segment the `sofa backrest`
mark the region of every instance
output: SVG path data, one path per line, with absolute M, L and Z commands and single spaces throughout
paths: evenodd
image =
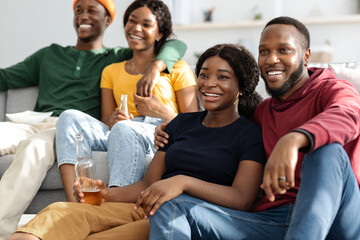
M 5 114 L 6 98 L 7 92 L 1 91 L 0 92 L 0 121 L 5 121 Z
M 25 88 L 13 89 L 6 91 L 8 92 L 1 92 L 0 97 L 1 104 L 0 107 L 0 121 L 6 121 L 5 113 L 14 113 L 21 112 L 27 110 L 33 110 L 35 106 L 38 95 L 38 87 L 29 87 Z
M 360 62 L 348 62 L 344 63 L 340 63 L 320 64 L 310 64 L 310 66 L 317 67 L 327 67 L 333 70 L 335 75 L 338 79 L 341 79 L 346 80 L 352 84 L 357 90 L 360 94 Z

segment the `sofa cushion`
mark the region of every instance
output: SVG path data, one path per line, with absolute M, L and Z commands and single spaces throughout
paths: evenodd
M 108 171 L 107 152 L 93 151 L 92 154 L 92 160 L 93 158 L 95 164 L 97 177 L 102 180 L 108 185 L 109 177 Z M 57 162 L 55 162 L 55 163 L 49 170 L 40 188 L 42 190 L 63 189 L 63 186 Z
M 333 64 L 329 64 L 329 68 L 333 70 L 335 74 L 338 79 L 343 79 L 349 81 L 360 93 L 360 62 L 355 62 L 351 63 L 343 63 Z
M 38 87 L 27 87 L 29 88 L 24 88 L 14 89 L 8 90 L 7 95 L 6 107 L 5 109 L 6 113 L 16 113 L 21 112 L 27 110 L 33 110 L 35 106 L 37 100 L 38 94 Z
M 360 62 L 346 62 L 342 63 L 329 63 L 331 64 L 325 63 L 310 63 L 309 65 L 310 67 L 314 67 L 329 68 L 333 70 L 336 77 L 336 78 L 349 81 L 357 90 L 360 94 Z
M 0 121 L 5 121 L 5 113 L 6 99 L 7 93 L 8 92 L 0 91 Z
M 50 190 L 42 190 L 37 192 L 37 193 L 29 205 L 25 212 L 25 214 L 36 214 L 44 208 L 52 203 L 61 201 L 62 202 L 66 202 L 67 200 L 65 192 L 63 189 L 54 189 Z

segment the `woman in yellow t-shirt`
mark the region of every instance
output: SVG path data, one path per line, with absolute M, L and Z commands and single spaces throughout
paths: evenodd
M 198 106 L 195 87 L 196 83 L 193 73 L 187 63 L 181 59 L 174 65 L 171 73 L 147 72 L 150 64 L 164 64 L 159 61 L 154 61 L 162 45 L 172 33 L 172 25 L 171 18 L 168 8 L 162 1 L 154 0 L 135 1 L 129 6 L 124 15 L 125 36 L 129 46 L 133 51 L 133 56 L 130 60 L 110 65 L 103 70 L 101 81 L 101 121 L 81 112 L 74 110 L 70 110 L 63 112 L 59 119 L 57 128 L 63 130 L 57 136 L 61 147 L 67 147 L 65 153 L 70 157 L 63 157 L 67 162 L 59 162 L 58 165 L 66 163 L 70 166 L 76 162 L 76 153 L 74 135 L 78 132 L 82 132 L 85 140 L 91 150 L 108 151 L 109 186 L 124 186 L 140 180 L 143 176 L 147 166 L 146 159 L 151 159 L 156 151 L 153 145 L 155 127 L 162 122 L 170 121 L 180 112 L 191 112 L 198 111 Z M 68 201 L 75 201 L 72 195 L 72 184 L 75 177 L 74 168 L 61 168 L 61 174 Z M 149 85 L 138 89 L 153 88 L 151 96 L 145 96 L 147 91 L 136 93 L 138 81 L 143 75 L 147 75 L 158 74 L 157 81 L 154 86 Z M 126 94 L 128 98 L 128 113 L 119 110 L 121 94 Z

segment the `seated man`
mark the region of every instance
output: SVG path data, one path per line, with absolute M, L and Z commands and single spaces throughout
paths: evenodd
M 59 116 L 61 112 L 67 109 L 78 109 L 100 120 L 100 79 L 103 68 L 110 64 L 132 58 L 132 53 L 130 49 L 121 47 L 111 48 L 104 47 L 103 38 L 105 30 L 112 22 L 115 16 L 115 5 L 113 0 L 74 0 L 74 26 L 77 36 L 76 46 L 63 47 L 56 44 L 43 48 L 19 63 L 4 69 L 0 69 L 0 91 L 5 91 L 9 89 L 33 86 L 39 86 L 39 94 L 34 111 L 45 112 L 52 111 L 55 117 Z M 32 127 L 31 137 L 20 142 L 14 155 L 12 164 L 1 178 L 0 185 L 0 239 L 3 239 L 16 229 L 19 219 L 37 192 L 48 170 L 53 164 L 55 157 L 54 151 L 55 121 L 46 125 L 44 132 Z M 162 48 L 156 58 L 144 73 L 144 77 L 139 81 L 137 90 L 140 96 L 147 96 L 151 93 L 154 81 L 166 67 L 170 71 L 175 63 L 183 56 L 186 47 L 181 41 L 169 40 Z M 0 123 L 0 130 L 3 138 L 12 133 L 8 123 Z
M 262 32 L 259 44 L 258 64 L 268 92 L 272 97 L 259 104 L 254 113 L 254 121 L 261 125 L 264 145 L 268 160 L 265 167 L 262 185 L 265 195 L 255 206 L 252 213 L 231 210 L 207 203 L 205 208 L 203 201 L 187 201 L 187 207 L 179 209 L 182 199 L 175 199 L 162 205 L 155 215 L 150 218 L 150 239 L 166 239 L 170 236 L 175 239 L 189 239 L 196 233 L 207 239 L 360 239 L 360 193 L 359 189 L 360 177 L 360 139 L 359 135 L 360 125 L 360 97 L 356 90 L 346 81 L 337 79 L 332 71 L 328 69 L 307 67 L 310 57 L 310 38 L 308 30 L 301 22 L 289 17 L 279 17 L 268 22 Z M 157 136 L 157 145 L 164 146 L 158 142 L 165 140 L 161 137 Z M 174 212 L 181 211 L 182 215 L 172 218 Z

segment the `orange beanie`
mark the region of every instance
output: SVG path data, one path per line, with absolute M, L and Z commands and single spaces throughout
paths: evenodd
M 114 0 L 96 0 L 104 6 L 109 13 L 111 17 L 112 21 L 114 20 L 116 12 L 115 3 L 114 5 Z M 73 7 L 74 10 L 75 8 L 75 6 L 79 0 L 74 0 Z

